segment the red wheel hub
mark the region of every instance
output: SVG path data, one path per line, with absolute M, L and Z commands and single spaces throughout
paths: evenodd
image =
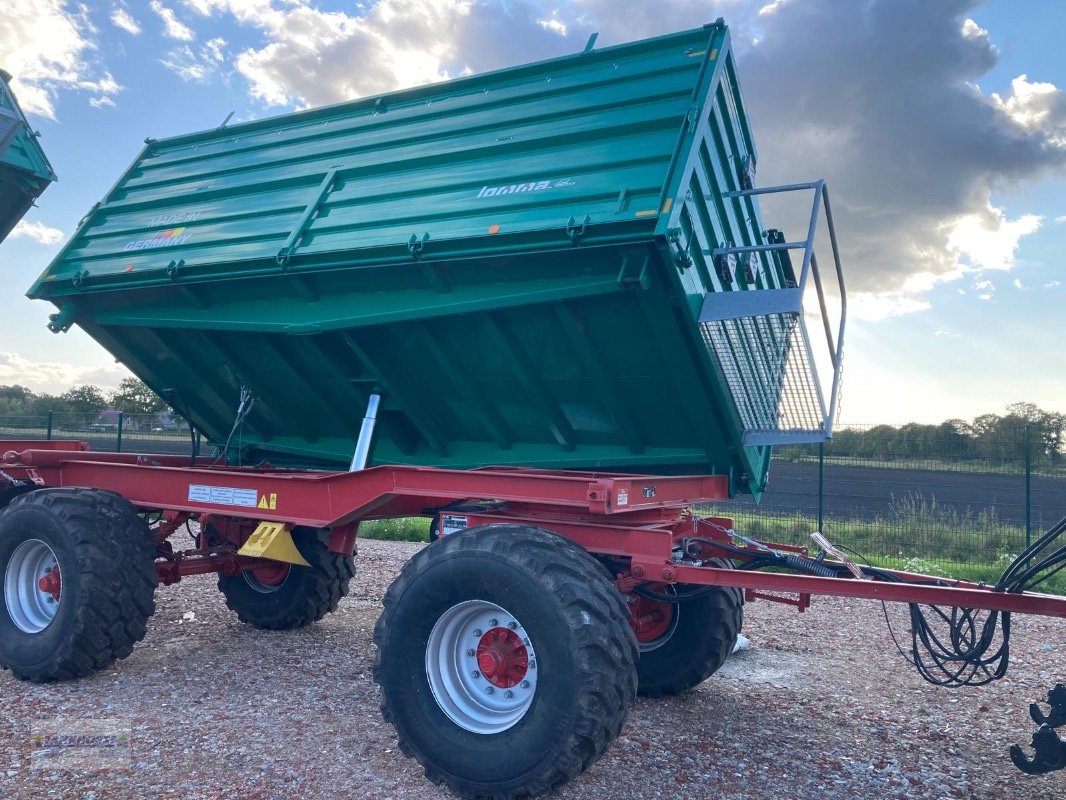
M 57 563 L 47 574 L 38 580 L 37 585 L 40 591 L 44 592 L 50 595 L 54 600 L 58 602 L 60 598 L 62 589 L 62 583 L 60 570 Z
M 500 688 L 512 688 L 522 681 L 526 674 L 529 662 L 528 652 L 521 638 L 512 629 L 497 627 L 486 632 L 480 639 L 476 653 L 477 662 L 482 675 L 493 685 Z
M 639 643 L 647 643 L 655 641 L 666 634 L 672 625 L 675 609 L 672 604 L 633 594 L 628 597 L 630 616 L 630 622 Z M 651 584 L 646 586 L 651 591 L 664 594 L 667 590 L 667 584 Z
M 288 577 L 291 565 L 287 563 L 277 562 L 270 562 L 263 565 L 254 567 L 248 570 L 259 583 L 265 586 L 278 586 Z

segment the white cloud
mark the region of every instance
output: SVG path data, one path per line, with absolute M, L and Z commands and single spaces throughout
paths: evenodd
M 921 297 L 898 292 L 857 292 L 849 295 L 848 300 L 849 318 L 871 322 L 878 322 L 890 318 L 925 311 L 931 308 L 930 302 Z
M 982 28 L 972 19 L 966 18 L 963 23 L 961 30 L 963 36 L 969 38 L 988 38 L 988 31 Z
M 173 10 L 158 0 L 151 0 L 150 7 L 155 12 L 162 22 L 164 27 L 164 36 L 180 41 L 192 41 L 196 38 L 193 30 L 179 20 Z
M 774 0 L 758 9 L 758 14 L 761 16 L 765 16 L 773 14 L 778 10 L 790 0 Z
M 538 20 L 537 19 L 537 24 L 543 28 L 564 37 L 567 35 L 567 25 L 554 17 L 550 17 Z
M 88 7 L 81 5 L 70 7 L 60 0 L 17 0 L 6 4 L 0 15 L 0 47 L 5 69 L 14 76 L 12 87 L 24 111 L 54 119 L 56 98 L 61 91 L 78 91 L 90 93 L 99 104 L 122 89 L 107 71 L 95 63 L 95 35 L 97 31 L 90 18 Z
M 0 351 L 0 385 L 18 384 L 37 392 L 59 393 L 78 385 L 92 384 L 106 389 L 115 387 L 124 378 L 129 376 L 129 372 L 119 365 L 107 366 L 65 363 L 61 362 L 39 362 L 28 359 L 18 353 Z
M 227 43 L 224 38 L 218 37 L 209 40 L 194 50 L 190 45 L 184 44 L 170 50 L 160 63 L 186 81 L 201 83 L 207 82 L 219 69 L 227 57 L 224 49 Z
M 222 62 L 225 58 L 225 54 L 223 49 L 227 43 L 225 39 L 221 37 L 217 37 L 209 40 L 204 44 L 203 53 L 204 57 L 217 62 Z
M 10 234 L 11 238 L 27 238 L 44 245 L 52 245 L 62 240 L 65 236 L 61 230 L 49 226 L 41 222 L 27 222 L 23 220 L 16 224 Z
M 1062 215 L 1064 216 L 1059 216 L 1055 218 L 1055 222 L 1058 223 L 1066 223 L 1066 215 Z
M 1021 280 L 1016 278 L 1012 283 L 1013 286 L 1019 290 L 1028 291 L 1028 287 L 1024 286 L 1021 281 Z
M 110 97 L 106 95 L 89 99 L 89 105 L 95 108 L 114 107 L 117 105 Z
M 1055 288 L 1061 286 L 1061 281 L 1057 280 L 1053 280 L 1044 284 L 1044 288 Z
M 985 269 L 1008 270 L 1013 266 L 1015 252 L 1022 237 L 1033 233 L 1040 227 L 1041 219 L 1038 215 L 1028 214 L 1009 221 L 1002 210 L 987 204 L 984 210 L 962 216 L 948 227 L 947 247 L 973 267 Z
M 991 94 L 991 102 L 1016 123 L 1024 128 L 1037 129 L 1051 125 L 1057 126 L 1060 138 L 1064 134 L 1063 110 L 1066 105 L 1063 94 L 1054 84 L 1047 82 L 1030 82 L 1027 75 L 1023 74 L 1015 78 L 1011 84 L 1011 92 L 1006 99 L 996 93 Z M 1059 144 L 1066 144 L 1066 140 L 1059 138 Z
M 113 10 L 110 19 L 113 25 L 130 34 L 135 36 L 140 34 L 142 30 L 138 22 L 132 16 L 126 8 L 121 6 L 116 6 Z
M 974 291 L 995 291 L 995 286 L 991 280 L 980 280 L 974 282 L 973 287 Z

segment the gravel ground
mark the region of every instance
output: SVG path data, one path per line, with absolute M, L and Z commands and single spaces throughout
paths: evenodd
M 147 636 L 128 659 L 99 674 L 72 684 L 34 686 L 0 673 L 0 797 L 105 799 L 188 798 L 421 798 L 452 798 L 451 794 L 426 782 L 418 765 L 399 754 L 393 730 L 380 719 L 378 689 L 372 681 L 372 631 L 385 587 L 419 544 L 367 541 L 360 543 L 359 575 L 337 613 L 302 631 L 270 633 L 244 626 L 227 610 L 211 576 L 191 578 L 157 592 L 158 608 Z M 1066 677 L 1066 620 L 1016 617 L 1008 678 L 981 689 L 945 690 L 926 685 L 893 648 L 878 604 L 818 598 L 802 617 L 790 608 L 762 601 L 746 606 L 745 630 L 753 645 L 695 691 L 669 700 L 637 700 L 623 733 L 597 765 L 554 795 L 562 800 L 618 798 L 722 798 L 726 800 L 853 798 L 991 798 L 1066 799 L 1066 771 L 1031 778 L 1016 771 L 1006 753 L 1011 742 L 1027 745 L 1033 729 L 1026 707 Z M 67 768 L 32 757 L 36 736 L 94 731 L 123 734 L 107 768 Z

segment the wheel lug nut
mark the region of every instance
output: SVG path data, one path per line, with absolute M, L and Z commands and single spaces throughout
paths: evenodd
M 491 695 L 494 693 L 494 689 L 492 686 L 489 686 L 485 687 L 485 692 L 487 695 Z
M 529 663 L 528 668 L 532 670 L 536 668 L 536 662 L 531 660 Z
M 509 699 L 513 698 L 514 695 L 512 691 L 508 690 L 509 691 L 505 691 L 504 696 L 505 698 Z
M 492 628 L 498 627 L 498 620 L 494 618 L 489 620 L 489 627 Z
M 476 651 L 473 648 L 466 650 L 466 654 L 468 657 L 472 657 L 476 655 Z
M 520 684 L 521 688 L 526 689 L 530 688 L 530 682 L 527 680 L 523 680 Z
M 475 679 L 480 678 L 481 674 L 478 670 L 475 670 L 471 672 L 471 677 Z
M 479 638 L 483 635 L 483 631 L 480 629 L 474 629 L 473 634 L 474 637 L 478 637 Z
M 514 630 L 518 627 L 516 621 L 512 621 L 508 623 L 507 627 L 512 630 Z

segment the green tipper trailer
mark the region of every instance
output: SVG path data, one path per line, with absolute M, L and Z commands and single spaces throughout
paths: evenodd
M 151 140 L 28 293 L 58 306 L 50 327 L 59 332 L 77 323 L 219 445 L 229 439 L 241 391 L 254 400 L 228 450 L 233 460 L 291 465 L 347 465 L 370 395 L 382 394 L 371 463 L 467 468 L 496 465 L 592 470 L 729 475 L 731 492 L 762 492 L 772 443 L 820 440 L 829 434 L 839 370 L 839 339 L 825 322 L 833 370 L 823 389 L 815 373 L 799 297 L 810 274 L 814 221 L 828 206 L 823 184 L 809 184 L 815 198 L 807 240 L 791 241 L 763 225 L 755 182 L 757 159 L 724 24 L 583 53 L 371 98 L 162 140 Z
M 56 177 L 8 84 L 12 77 L 0 68 L 0 241 L 4 240 L 41 194 Z
M 365 520 L 432 515 L 435 544 L 419 549 L 386 591 L 374 631 L 374 678 L 401 751 L 424 766 L 427 778 L 467 798 L 519 799 L 551 792 L 595 763 L 622 729 L 634 697 L 678 696 L 704 682 L 733 652 L 749 600 L 769 599 L 806 609 L 814 593 L 910 604 L 911 661 L 925 679 L 940 686 L 982 685 L 1005 675 L 1011 612 L 1066 617 L 1066 600 L 1030 591 L 1066 563 L 1065 519 L 1019 555 L 992 586 L 860 565 L 816 532 L 817 553 L 745 537 L 724 517 L 700 515 L 698 506 L 763 489 L 773 443 L 821 440 L 830 432 L 840 372 L 844 293 L 826 186 L 755 187 L 757 160 L 723 24 L 559 59 L 323 109 L 149 143 L 30 291 L 58 306 L 51 329 L 82 325 L 222 448 L 210 456 L 88 452 L 79 441 L 0 441 L 0 664 L 21 679 L 45 682 L 83 677 L 135 652 L 154 608 L 155 585 L 215 572 L 227 606 L 247 624 L 279 631 L 307 626 L 334 611 L 349 589 L 360 526 Z M 1048 693 L 1051 715 L 1032 705 L 1034 758 L 1015 746 L 1011 758 L 1026 773 L 1048 773 L 1066 766 L 1066 745 L 1051 728 L 1066 723 L 1065 686 Z M 805 237 L 764 228 L 758 197 L 783 191 L 812 194 Z M 842 313 L 834 326 L 813 246 L 823 211 Z M 801 294 L 809 282 L 818 301 L 810 338 Z

